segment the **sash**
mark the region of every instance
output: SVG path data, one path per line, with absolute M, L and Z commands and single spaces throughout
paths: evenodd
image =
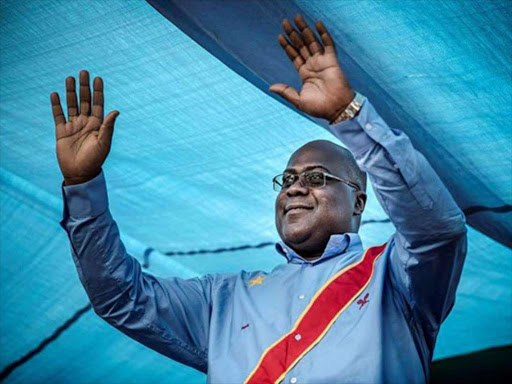
M 344 310 L 362 293 L 371 280 L 374 270 L 375 262 L 385 249 L 386 244 L 367 249 L 360 260 L 346 267 L 337 273 L 318 290 L 307 307 L 296 322 L 292 330 L 283 336 L 264 351 L 257 364 L 243 384 L 272 384 L 279 383 L 294 366 L 321 340 Z

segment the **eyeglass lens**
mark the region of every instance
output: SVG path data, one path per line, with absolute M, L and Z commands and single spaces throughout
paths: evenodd
M 306 172 L 302 174 L 303 182 L 307 187 L 319 188 L 325 186 L 325 174 L 321 172 L 312 171 L 314 172 Z M 279 179 L 278 177 L 278 181 L 281 185 L 281 188 L 288 188 L 295 183 L 299 176 L 295 174 L 283 174 Z

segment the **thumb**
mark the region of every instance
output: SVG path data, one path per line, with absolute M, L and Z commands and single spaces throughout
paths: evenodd
M 292 87 L 282 83 L 277 83 L 272 85 L 268 90 L 279 95 L 291 103 L 297 108 L 299 109 L 300 99 L 299 93 Z
M 112 139 L 114 127 L 115 120 L 116 120 L 120 113 L 119 111 L 111 111 L 105 118 L 102 125 L 100 126 L 98 139 L 102 144 L 106 144 L 107 148 L 109 148 Z

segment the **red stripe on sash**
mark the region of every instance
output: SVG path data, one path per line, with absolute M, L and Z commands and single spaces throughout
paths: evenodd
M 292 330 L 265 350 L 256 366 L 244 383 L 248 384 L 277 383 L 281 381 L 287 373 L 302 357 L 320 341 L 343 311 L 359 296 L 369 283 L 373 274 L 375 262 L 385 249 L 386 244 L 366 249 L 360 261 L 348 266 L 336 274 L 319 289 L 308 306 L 296 322 Z

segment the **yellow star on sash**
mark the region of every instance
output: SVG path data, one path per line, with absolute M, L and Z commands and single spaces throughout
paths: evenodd
M 253 286 L 258 284 L 261 285 L 263 280 L 266 278 L 262 276 L 258 276 L 258 277 L 252 280 L 250 280 L 250 286 L 248 287 L 253 287 Z

